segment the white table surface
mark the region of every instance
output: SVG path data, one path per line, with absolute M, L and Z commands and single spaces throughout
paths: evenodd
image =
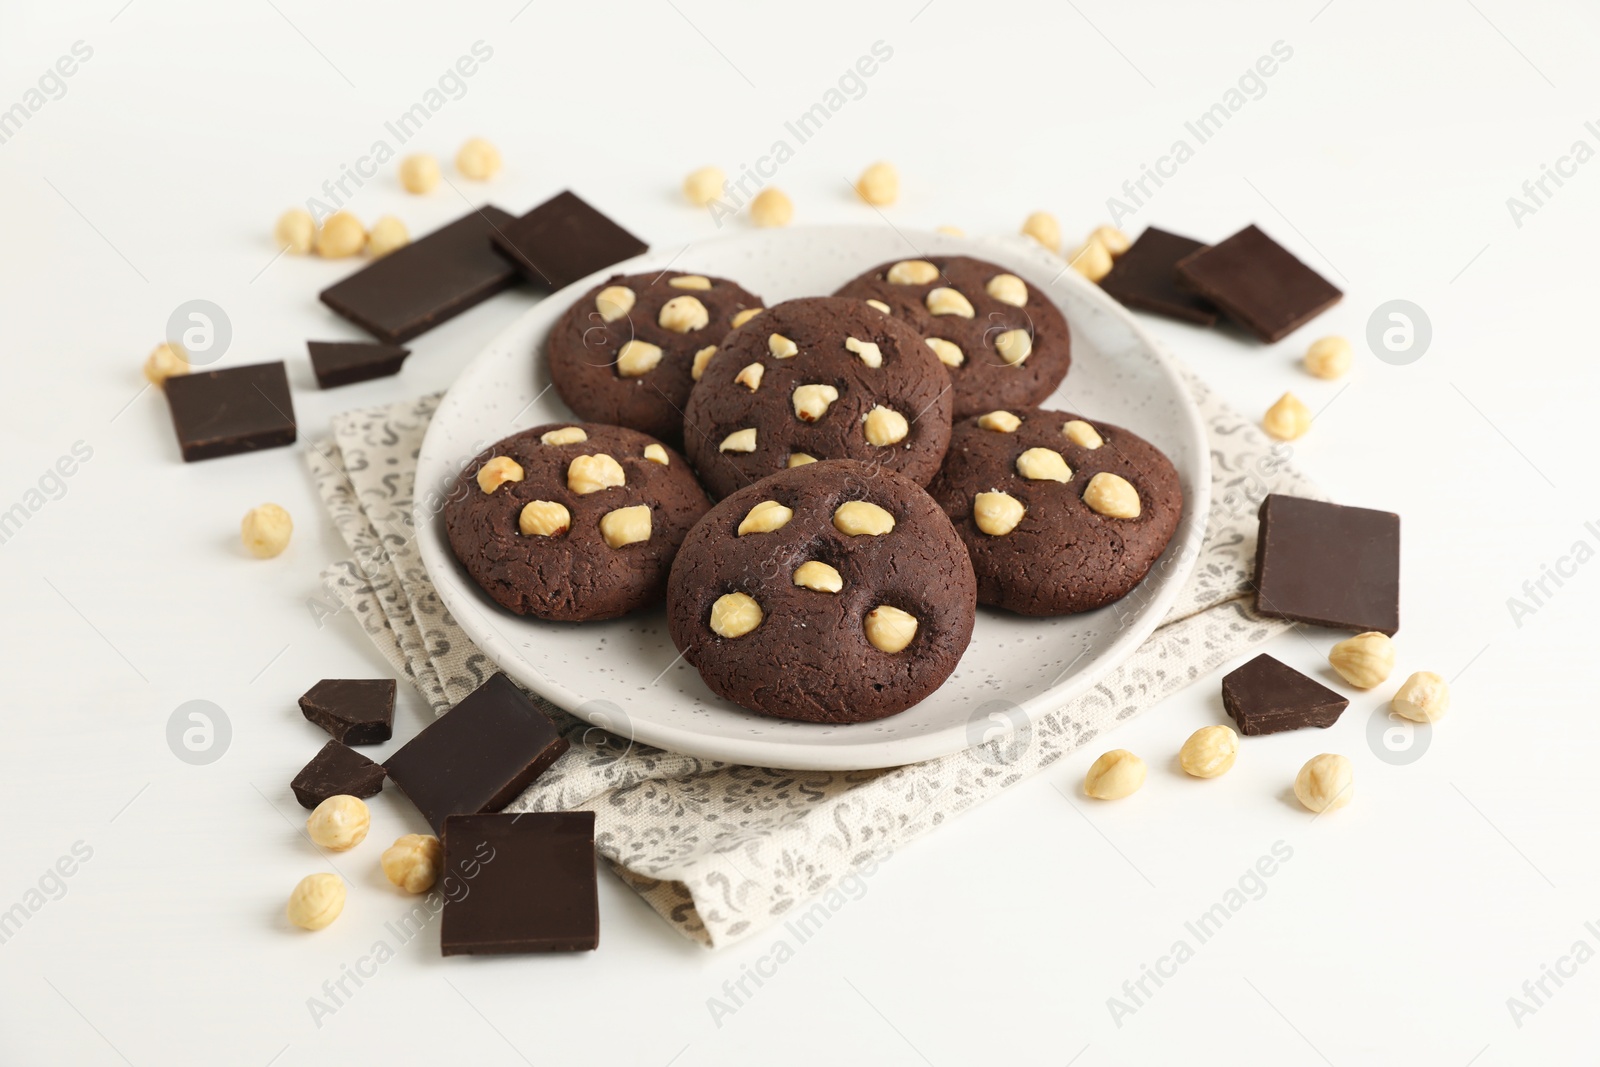
M 30 507 L 0 548 L 5 708 L 0 753 L 0 912 L 22 903 L 29 917 L 0 944 L 0 1063 L 574 1063 L 1520 1064 L 1577 1062 L 1596 1047 L 1600 936 L 1594 701 L 1596 547 L 1593 326 L 1600 163 L 1578 165 L 1517 223 L 1506 201 L 1583 140 L 1596 149 L 1593 7 L 1484 0 L 1190 3 L 854 3 L 354 4 L 97 1 L 8 6 L 0 21 L 0 109 L 16 103 L 79 40 L 93 55 L 0 146 L 0 313 L 6 350 L 0 509 Z M 281 904 L 296 879 L 330 864 L 301 839 L 287 780 L 319 744 L 294 699 L 319 677 L 390 674 L 350 617 L 318 618 L 318 571 L 346 549 L 321 512 L 297 449 L 182 465 L 160 394 L 142 388 L 139 366 L 175 306 L 200 297 L 224 307 L 235 335 L 219 365 L 287 359 L 306 436 L 337 412 L 439 389 L 534 296 L 508 294 L 418 339 L 401 376 L 324 393 L 314 389 L 303 341 L 360 336 L 314 298 L 353 264 L 274 256 L 271 221 L 358 158 L 478 40 L 494 51 L 409 144 L 449 156 L 474 133 L 500 145 L 507 171 L 488 189 L 453 178 L 466 196 L 518 211 L 570 186 L 659 246 L 712 238 L 719 227 L 676 192 L 691 167 L 752 163 L 879 40 L 893 55 L 776 174 L 803 223 L 874 220 L 846 184 L 871 159 L 893 159 L 905 180 L 893 225 L 1011 233 L 1031 209 L 1053 210 L 1071 239 L 1107 218 L 1106 200 L 1157 158 L 1279 40 L 1293 56 L 1128 219 L 1215 240 L 1254 220 L 1347 290 L 1330 314 L 1273 347 L 1151 318 L 1149 327 L 1237 407 L 1255 414 L 1289 388 L 1322 412 L 1295 457 L 1338 500 L 1403 513 L 1405 590 L 1400 672 L 1329 730 L 1252 739 L 1234 772 L 1211 784 L 1184 779 L 1172 760 L 1189 731 L 1223 718 L 1215 676 L 893 857 L 808 941 L 775 931 L 719 952 L 686 943 L 608 873 L 601 878 L 602 948 L 576 957 L 442 960 L 430 926 L 319 1023 L 307 1007 L 409 907 L 376 870 L 381 844 L 423 824 L 398 794 L 375 799 L 371 840 L 334 862 L 353 882 L 342 920 L 314 937 L 287 928 Z M 1455 707 L 1416 762 L 1395 766 L 1368 746 L 1368 721 L 1407 671 L 1455 677 Z M 1343 751 L 1356 765 L 1356 802 L 1314 824 L 1287 793 L 1296 768 L 1316 751 Z M 1384 364 L 1361 343 L 1372 310 L 1394 298 L 1417 303 L 1432 322 L 1432 347 L 1410 366 Z M 365 220 L 393 211 L 419 234 L 465 209 L 450 187 L 422 200 L 401 192 L 388 164 L 350 202 Z M 233 733 L 222 759 L 195 767 L 168 750 L 168 717 L 196 698 L 223 708 Z M 1115 805 L 1081 798 L 1083 770 L 1113 743 L 1143 753 L 1152 771 L 1143 792 Z M 293 512 L 297 536 L 281 559 L 254 561 L 237 544 L 238 517 L 266 499 Z M 1204 944 L 1186 929 L 1274 847 L 1293 852 Z M 1309 340 L 1336 331 L 1359 341 L 1349 384 L 1311 380 L 1296 363 Z M 1267 646 L 1291 664 L 1316 671 L 1335 635 L 1309 628 Z M 1507 604 L 1550 566 L 1569 574 L 1519 620 Z M 78 443 L 93 455 L 45 499 L 27 494 Z M 711 1001 L 752 970 L 767 975 L 731 1015 L 714 1016 Z M 1150 966 L 1170 974 L 1135 1003 L 1122 987 Z M 403 690 L 397 735 L 420 728 L 422 702 Z M 1193 958 L 1162 962 L 1183 939 Z

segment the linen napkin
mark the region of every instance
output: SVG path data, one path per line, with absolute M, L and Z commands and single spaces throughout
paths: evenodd
M 534 696 L 571 742 L 571 749 L 505 810 L 512 812 L 587 809 L 597 812 L 596 847 L 620 877 L 683 935 L 712 947 L 730 944 L 785 920 L 818 922 L 817 908 L 855 885 L 847 879 L 961 812 L 1049 767 L 1063 756 L 1289 626 L 1254 614 L 1247 598 L 1254 560 L 1258 504 L 1268 492 L 1321 496 L 1292 464 L 1289 446 L 1271 444 L 1258 429 L 1220 402 L 1201 381 L 1184 373 L 1208 428 L 1213 466 L 1213 500 L 1198 561 L 1181 595 L 1163 623 L 1125 663 L 1090 690 L 1020 730 L 1011 730 L 1002 708 L 977 735 L 984 742 L 956 755 L 887 770 L 844 772 L 793 771 L 735 765 L 663 751 L 597 728 Z M 421 441 L 439 401 L 438 394 L 392 405 L 346 413 L 333 421 L 333 437 L 313 442 L 306 454 L 321 496 L 353 555 L 323 572 L 325 590 L 357 618 L 377 647 L 441 715 L 497 669 L 446 612 L 417 552 L 412 521 L 413 484 Z

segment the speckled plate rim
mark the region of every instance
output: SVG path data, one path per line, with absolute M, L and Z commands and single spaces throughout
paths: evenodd
M 686 246 L 656 249 L 590 276 L 541 301 L 501 333 L 467 366 L 442 400 L 420 448 L 414 509 L 419 554 L 446 608 L 474 642 L 511 678 L 589 722 L 642 743 L 702 758 L 752 765 L 803 770 L 860 770 L 899 766 L 956 753 L 1049 713 L 1089 689 L 1130 657 L 1165 618 L 1197 560 L 1210 500 L 1210 451 L 1204 421 L 1176 364 L 1128 312 L 1054 256 L 1027 239 L 984 241 L 876 226 L 835 226 L 747 232 Z M 1065 312 L 1074 331 L 1074 370 L 1044 407 L 1065 408 L 1132 430 L 1161 447 L 1178 468 L 1186 511 L 1176 536 L 1133 595 L 1096 612 L 1039 621 L 981 607 L 972 643 L 947 684 L 913 709 L 877 722 L 843 725 L 793 723 L 754 714 L 715 697 L 670 647 L 662 608 L 600 623 L 560 624 L 513 616 L 491 603 L 453 558 L 437 508 L 464 463 L 490 443 L 534 424 L 573 418 L 550 387 L 541 352 L 549 326 L 584 291 L 610 274 L 675 269 L 729 276 L 770 301 L 827 293 L 879 261 L 935 254 L 969 254 L 1001 264 L 1045 292 Z M 1045 648 L 1067 666 L 1031 693 L 1009 691 L 1020 667 L 1041 667 L 1038 656 L 996 672 L 1012 645 Z M 616 656 L 631 647 L 638 679 L 659 669 L 653 682 L 619 691 Z M 1126 374 L 1143 384 L 1143 396 L 1098 382 L 1079 403 L 1080 385 Z M 1135 408 L 1142 403 L 1165 403 L 1172 419 L 1158 426 L 1142 423 Z M 541 668 L 518 644 L 547 646 L 559 653 L 557 669 Z M 485 409 L 517 406 L 510 418 L 483 419 Z M 583 667 L 582 645 L 610 666 Z M 817 266 L 843 249 L 850 265 Z M 798 281 L 815 274 L 815 286 Z

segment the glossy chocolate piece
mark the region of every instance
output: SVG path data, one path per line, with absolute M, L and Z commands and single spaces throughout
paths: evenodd
M 513 261 L 530 280 L 553 291 L 647 250 L 649 246 L 570 191 L 564 191 L 499 229 L 494 235 L 495 246 Z
M 296 776 L 290 785 L 300 805 L 312 810 L 329 797 L 337 795 L 348 795 L 364 798 L 376 795 L 381 789 L 386 773 L 383 766 L 337 741 L 329 741 Z
M 1178 284 L 1175 268 L 1179 261 L 1205 247 L 1204 243 L 1152 227 L 1146 228 L 1123 255 L 1116 259 L 1112 269 L 1099 283 L 1103 290 L 1128 308 L 1158 314 L 1204 326 L 1214 325 L 1218 310 L 1209 300 Z
M 396 345 L 368 342 L 332 342 L 308 341 L 308 350 L 313 369 L 320 387 L 326 389 L 398 374 L 411 350 Z
M 441 890 L 445 898 L 440 937 L 442 955 L 493 954 L 592 950 L 598 946 L 599 925 L 594 834 L 595 813 L 590 811 L 544 813 L 453 815 L 444 822 Z
M 1266 343 L 1278 341 L 1340 300 L 1342 292 L 1253 224 L 1216 245 L 1196 251 L 1176 263 L 1177 281 L 1217 305 L 1230 317 Z
M 1223 677 L 1222 692 L 1225 709 L 1236 721 L 1240 734 L 1260 735 L 1307 727 L 1327 728 L 1335 723 L 1350 702 L 1345 697 L 1266 654 L 1261 654 Z
M 1393 637 L 1399 627 L 1400 516 L 1393 513 L 1341 505 L 1273 493 L 1264 500 L 1260 509 L 1255 581 L 1258 614 L 1358 632 L 1377 631 Z
M 288 445 L 296 440 L 296 425 L 285 367 L 282 361 L 174 376 L 165 381 L 165 390 L 183 459 L 190 462 Z
M 299 705 L 306 719 L 323 728 L 332 738 L 349 745 L 379 744 L 391 738 L 397 683 L 392 679 L 353 680 L 326 679 L 317 683 L 299 699 Z

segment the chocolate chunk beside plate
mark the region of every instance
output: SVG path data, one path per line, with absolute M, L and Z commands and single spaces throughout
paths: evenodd
M 1235 719 L 1242 734 L 1261 735 L 1312 726 L 1322 728 L 1331 727 L 1348 705 L 1348 699 L 1269 655 L 1263 653 L 1226 675 L 1221 683 L 1225 710 Z

